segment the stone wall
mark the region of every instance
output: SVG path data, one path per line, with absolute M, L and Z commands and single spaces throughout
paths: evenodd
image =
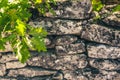
M 116 14 L 113 14 L 113 15 L 103 19 L 100 23 L 94 23 L 92 19 L 93 15 L 91 9 L 91 0 L 87 0 L 73 1 L 68 0 L 66 1 L 56 3 L 59 5 L 53 7 L 56 13 L 55 17 L 51 13 L 46 13 L 47 16 L 45 17 L 40 16 L 40 15 L 33 11 L 32 19 L 29 23 L 29 24 L 34 26 L 38 26 L 42 25 L 45 29 L 46 28 L 49 34 L 45 41 L 48 49 L 48 51 L 39 53 L 35 51 L 31 52 L 32 57 L 24 64 L 19 63 L 18 61 L 13 54 L 9 52 L 5 52 L 0 54 L 0 80 L 120 80 L 120 26 L 120 22 L 119 18 L 116 17 Z

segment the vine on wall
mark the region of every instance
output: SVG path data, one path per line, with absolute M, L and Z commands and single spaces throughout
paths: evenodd
M 45 38 L 47 34 L 46 30 L 41 27 L 33 27 L 27 24 L 27 23 L 31 16 L 31 13 L 29 11 L 30 8 L 36 8 L 43 14 L 45 14 L 46 11 L 52 11 L 51 7 L 49 3 L 54 3 L 55 5 L 55 1 L 53 0 L 0 0 L 0 49 L 4 50 L 5 48 L 6 43 L 9 43 L 11 46 L 16 56 L 19 60 L 22 63 L 26 62 L 30 56 L 30 54 L 29 50 L 36 50 L 40 52 L 41 51 L 46 51 L 46 47 L 44 42 L 44 38 Z

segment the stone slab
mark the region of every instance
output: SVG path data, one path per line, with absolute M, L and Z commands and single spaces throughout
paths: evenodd
M 82 25 L 81 27 L 82 23 L 81 21 L 67 20 L 56 19 L 50 18 L 38 18 L 34 20 L 29 22 L 30 25 L 34 27 L 38 27 L 42 26 L 43 27 L 47 30 L 49 36 L 50 35 L 60 35 L 71 34 L 75 34 L 79 35 L 82 29 Z
M 55 40 L 55 45 L 59 45 L 57 46 L 62 45 L 68 45 L 73 43 L 77 41 L 79 39 L 75 36 L 71 35 L 65 35 L 63 36 L 57 36 Z
M 10 53 L 5 53 L 7 54 L 2 53 L 1 52 L 2 56 L 0 59 L 0 63 L 5 63 L 11 61 L 18 60 L 15 56 L 14 54 Z
M 74 19 L 85 19 L 90 17 L 91 9 L 92 8 L 91 5 L 91 1 L 89 0 L 67 0 L 58 2 L 57 3 L 54 7 L 53 5 L 52 7 L 55 13 L 55 15 L 54 15 L 51 13 L 50 12 L 46 13 L 46 16 L 49 17 L 63 18 Z
M 120 78 L 120 74 L 114 71 L 108 71 L 110 72 L 105 71 L 101 71 L 101 73 L 96 75 L 94 79 L 95 80 L 119 80 Z
M 72 54 L 76 54 L 85 52 L 85 47 L 84 43 L 76 43 L 74 44 L 65 45 L 57 46 L 55 47 L 56 51 L 56 54 L 59 55 L 63 55 Z
M 89 80 L 87 77 L 81 74 L 79 75 L 74 72 L 76 71 L 64 71 L 64 78 L 68 80 Z
M 97 59 L 90 59 L 89 62 L 91 66 L 97 68 L 97 69 L 106 70 L 119 70 L 120 68 L 120 61 L 115 60 L 111 60 Z
M 88 56 L 92 58 L 97 58 L 110 59 L 116 59 L 120 58 L 120 47 L 115 47 L 104 45 L 99 44 L 101 45 L 91 44 L 90 44 L 87 46 Z
M 4 76 L 6 73 L 6 68 L 5 64 L 0 64 L 0 76 Z
M 12 61 L 14 62 L 8 62 L 6 63 L 6 67 L 7 69 L 11 69 L 22 68 L 26 66 L 26 63 L 24 63 L 24 64 L 17 61 Z
M 85 27 L 83 27 L 81 38 L 94 42 L 93 41 L 95 42 L 102 43 L 114 46 L 120 46 L 120 31 L 119 30 L 115 30 L 107 28 L 106 27 L 95 24 L 91 24 Z
M 73 70 L 77 68 L 83 68 L 87 66 L 86 56 L 84 54 L 80 54 L 78 55 L 74 55 L 60 56 L 59 57 L 53 56 L 40 56 L 32 58 L 29 62 L 28 60 L 28 65 L 31 66 L 39 66 L 44 68 L 48 68 L 60 70 Z
M 8 74 L 9 77 L 15 77 L 24 75 L 24 77 L 29 77 L 42 76 L 48 75 L 55 74 L 55 71 L 52 71 L 42 70 L 31 68 L 26 68 L 22 69 L 23 68 L 15 70 L 10 70 Z

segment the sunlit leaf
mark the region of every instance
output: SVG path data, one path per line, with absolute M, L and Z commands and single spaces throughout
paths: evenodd
M 0 49 L 5 49 L 5 46 L 4 46 L 7 42 L 10 43 L 11 47 L 13 51 L 16 55 L 16 56 L 21 63 L 24 63 L 29 59 L 30 55 L 29 49 L 40 51 L 45 51 L 47 50 L 45 44 L 44 39 L 47 35 L 47 31 L 43 28 L 41 27 L 37 27 L 37 28 L 27 25 L 29 19 L 30 21 L 31 14 L 29 9 L 31 8 L 35 8 L 37 9 L 44 15 L 46 11 L 48 11 L 52 12 L 52 9 L 50 3 L 56 4 L 54 0 L 0 0 L 0 34 L 1 32 L 0 39 Z M 2 33 L 4 33 L 4 36 L 2 36 Z
M 30 56 L 30 52 L 28 51 L 27 47 L 24 42 L 18 42 L 16 46 L 16 50 L 15 53 L 16 51 L 16 56 L 19 60 L 21 63 L 25 63 Z
M 92 0 L 92 7 L 94 11 L 100 11 L 103 7 L 104 6 L 101 1 L 102 0 Z
M 18 34 L 20 34 L 22 36 L 26 35 L 25 34 L 26 29 L 25 25 L 22 21 L 18 19 L 16 22 L 17 22 L 16 31 L 17 29 Z
M 36 3 L 38 3 L 39 4 L 43 2 L 43 0 L 36 0 L 35 4 Z

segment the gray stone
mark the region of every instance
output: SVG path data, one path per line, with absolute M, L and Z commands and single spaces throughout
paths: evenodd
M 6 64 L 6 68 L 9 69 L 13 69 L 16 68 L 14 69 L 18 68 L 22 68 L 26 66 L 26 63 L 24 63 L 24 64 L 17 61 L 15 62 L 7 62 Z
M 120 74 L 114 71 L 109 72 L 111 71 L 107 72 L 108 71 L 101 71 L 101 73 L 95 76 L 94 80 L 120 80 Z
M 69 74 L 71 74 L 70 77 L 75 76 L 75 78 L 74 79 L 77 80 L 77 79 L 75 79 L 76 78 L 76 75 L 80 77 L 80 76 L 83 76 L 85 78 L 85 80 L 119 80 L 120 79 L 120 74 L 115 71 L 105 71 L 105 70 L 100 70 L 99 72 L 96 73 L 95 68 L 92 68 L 90 69 L 90 67 L 89 68 L 84 68 L 84 69 L 78 69 L 72 72 L 68 72 L 68 76 L 69 76 Z M 72 79 L 69 79 L 69 80 L 72 80 Z M 78 79 L 78 80 L 81 80 L 81 79 Z M 84 80 L 83 78 L 82 80 Z M 72 73 L 72 74 L 71 73 Z
M 3 54 L 1 59 L 0 57 L 0 63 L 5 63 L 13 60 L 17 60 L 17 59 L 14 54 L 8 53 L 7 52 L 4 56 Z
M 6 73 L 6 68 L 5 64 L 0 64 L 0 76 L 4 76 Z
M 104 45 L 97 45 L 91 44 L 87 46 L 88 56 L 92 58 L 100 58 L 109 59 L 107 58 L 111 59 L 115 59 L 120 58 L 120 47 L 115 47 Z
M 39 76 L 50 75 L 55 74 L 55 71 L 50 71 L 37 69 L 31 68 L 24 68 L 24 69 L 10 70 L 8 74 L 8 76 L 13 77 L 21 76 L 24 75 L 26 77 L 32 77 Z
M 115 46 L 120 46 L 120 31 L 116 30 L 114 31 L 113 29 L 109 29 L 103 26 L 98 25 L 94 24 L 90 24 L 89 26 L 83 27 L 81 38 L 91 41 L 94 41 L 99 43 L 103 43 Z
M 67 45 L 57 46 L 55 47 L 56 51 L 56 54 L 59 55 L 73 54 L 76 54 L 85 52 L 85 47 L 83 43 L 74 43 L 76 44 L 71 44 Z
M 71 44 L 78 40 L 76 36 L 71 35 L 68 35 L 64 36 L 60 36 L 56 38 L 55 43 L 57 45 L 66 45 Z
M 89 80 L 87 77 L 81 74 L 77 75 L 79 74 L 77 74 L 73 71 L 64 71 L 64 78 L 66 78 L 68 80 Z
M 97 59 L 90 59 L 89 62 L 91 66 L 97 68 L 97 69 L 106 70 L 119 70 L 120 68 L 120 63 L 119 65 L 120 62 L 116 60 L 111 60 Z
M 61 18 L 76 19 L 82 19 L 89 18 L 90 17 L 91 9 L 92 8 L 91 5 L 91 1 L 89 0 L 65 0 L 67 1 L 63 1 L 57 2 L 57 5 L 52 7 L 54 8 L 53 9 L 55 13 L 55 15 L 54 15 L 51 13 L 50 12 L 46 13 L 46 16 L 49 17 L 56 17 Z
M 28 65 L 33 66 L 40 66 L 46 68 L 53 68 L 55 64 L 54 63 L 55 59 L 56 61 L 56 56 L 54 55 L 43 55 L 41 56 L 35 56 L 34 58 L 34 56 L 29 60 L 27 62 Z
M 47 48 L 54 48 L 55 46 L 54 38 L 52 37 L 49 37 L 45 38 L 45 43 Z
M 117 29 L 120 29 L 120 11 L 116 11 L 111 13 L 111 9 L 115 9 L 113 8 L 119 3 L 113 5 L 109 5 L 111 4 L 104 6 L 106 7 L 102 10 L 101 10 L 100 14 L 103 16 L 105 17 L 102 19 L 102 20 L 105 25 L 109 25 L 107 26 L 109 27 Z M 118 1 L 116 0 L 111 0 L 114 1 Z M 107 0 L 107 2 L 108 2 L 108 1 Z M 120 4 L 120 1 L 119 2 Z M 110 13 L 112 14 L 109 14 Z M 106 16 L 104 16 L 104 15 L 105 15 Z
M 70 55 L 55 57 L 57 56 L 40 56 L 32 58 L 29 62 L 28 60 L 28 65 L 33 66 L 40 66 L 46 68 L 56 69 L 59 70 L 59 69 L 64 70 L 73 70 L 77 68 L 83 68 L 87 66 L 86 56 L 84 54 L 81 54 L 77 55 Z
M 75 55 L 63 56 L 59 56 L 57 60 L 55 62 L 56 65 L 55 66 L 56 69 L 67 70 L 74 70 L 78 68 L 83 68 L 87 66 L 86 56 L 83 54 L 79 55 Z
M 49 38 L 45 38 L 45 42 L 46 46 L 49 46 L 51 44 L 51 40 Z
M 118 13 L 114 14 L 113 14 L 104 19 L 103 18 L 103 22 L 112 27 L 113 28 L 120 29 L 120 21 L 119 17 L 116 17 L 120 15 L 120 14 L 116 14 Z
M 39 18 L 33 21 L 31 21 L 28 23 L 32 26 L 37 27 L 43 26 L 42 27 L 46 28 L 46 29 L 48 33 L 48 35 L 57 35 L 72 34 L 78 34 L 79 35 L 82 29 L 81 24 L 82 22 L 81 21 L 77 21 L 65 20 L 55 19 L 45 18 L 41 19 L 43 18 Z
M 16 80 L 18 79 L 12 78 L 0 78 L 0 80 Z

